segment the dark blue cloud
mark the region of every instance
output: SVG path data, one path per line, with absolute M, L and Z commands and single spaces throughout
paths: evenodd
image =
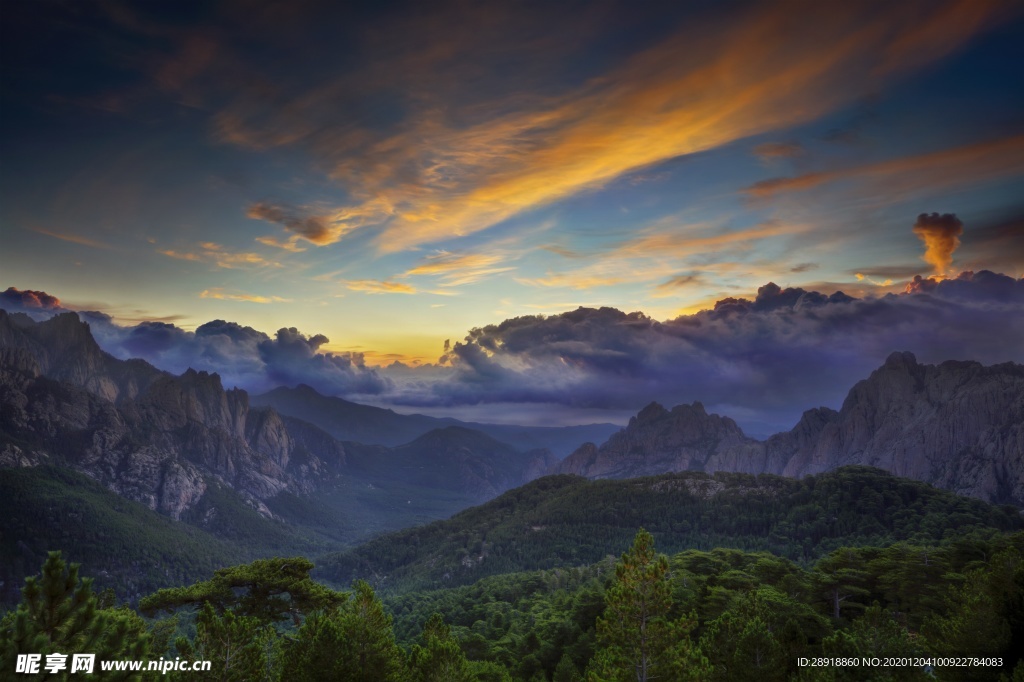
M 910 350 L 926 363 L 965 358 L 988 363 L 1024 360 L 1024 281 L 982 270 L 949 280 L 915 279 L 904 294 L 858 299 L 839 292 L 829 295 L 797 288 L 782 289 L 771 282 L 760 289 L 755 299 L 732 298 L 719 301 L 715 308 L 660 323 L 640 313 L 626 313 L 613 309 L 580 309 L 558 315 L 521 317 L 472 330 L 462 342 L 455 343 L 442 359 L 452 370 L 447 377 L 410 386 L 396 399 L 409 405 L 452 405 L 494 402 L 546 402 L 601 409 L 636 409 L 654 399 L 669 405 L 697 400 L 748 423 L 761 422 L 788 429 L 805 409 L 822 405 L 838 407 L 851 386 L 881 364 L 893 350 Z
M 102 347 L 120 357 L 141 357 L 166 370 L 180 373 L 189 367 L 220 373 L 225 383 L 260 392 L 277 385 L 309 384 L 323 393 L 338 395 L 376 394 L 376 402 L 425 408 L 493 404 L 552 404 L 583 409 L 636 410 L 654 399 L 667 405 L 701 400 L 710 410 L 726 414 L 760 434 L 792 426 L 804 409 L 824 405 L 838 408 L 850 387 L 884 362 L 891 352 L 904 349 L 931 363 L 952 359 L 976 360 L 988 364 L 1009 361 L 1024 362 L 1024 281 L 985 270 L 944 280 L 915 278 L 903 293 L 859 300 L 840 292 L 830 294 L 766 284 L 753 299 L 723 298 L 712 309 L 666 321 L 610 308 L 580 309 L 551 316 L 524 316 L 474 329 L 447 349 L 439 366 L 383 368 L 367 367 L 361 354 L 321 352 L 328 339 L 320 334 L 306 335 L 294 328 L 280 328 L 273 337 L 252 328 L 219 319 L 190 332 L 160 321 L 121 328 L 103 313 L 81 312 Z M 25 306 L 24 297 L 5 296 L 0 301 Z M 49 300 L 36 291 L 34 300 Z

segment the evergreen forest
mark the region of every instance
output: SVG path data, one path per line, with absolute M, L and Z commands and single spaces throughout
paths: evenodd
M 98 679 L 295 680 L 362 680 L 571 682 L 679 680 L 1017 680 L 1024 672 L 1024 535 L 1018 510 L 980 503 L 862 467 L 797 481 L 763 476 L 684 474 L 614 482 L 550 476 L 450 519 L 379 538 L 343 554 L 265 558 L 218 568 L 203 568 L 231 557 L 208 554 L 190 570 L 204 575 L 134 597 L 98 587 L 72 550 L 52 551 L 19 591 L 20 600 L 0 618 L 0 678 L 24 680 L 73 680 L 83 674 L 45 665 L 79 653 L 95 653 Z M 100 661 L 210 662 L 210 671 L 99 670 Z M 26 653 L 40 656 L 37 674 L 13 672 Z

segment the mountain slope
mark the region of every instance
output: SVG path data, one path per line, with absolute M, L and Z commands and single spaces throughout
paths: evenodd
M 393 447 L 410 442 L 430 431 L 453 426 L 479 431 L 520 450 L 547 449 L 561 457 L 571 452 L 582 442 L 605 439 L 620 428 L 612 424 L 596 424 L 561 427 L 537 427 L 466 422 L 451 418 L 437 418 L 419 414 L 397 414 L 393 410 L 360 404 L 336 397 L 324 396 L 309 386 L 302 384 L 294 388 L 280 387 L 251 398 L 253 405 L 272 407 L 281 414 L 295 417 L 317 425 L 341 441 L 349 441 Z
M 431 488 L 463 492 L 475 502 L 492 498 L 499 493 L 527 482 L 554 464 L 556 460 L 550 452 L 543 450 L 521 453 L 481 432 L 457 426 L 451 426 L 433 430 L 408 443 L 391 449 L 348 443 L 346 447 L 350 454 L 352 475 L 386 484 L 389 480 Z
M 176 518 L 196 504 L 205 493 L 208 479 L 223 481 L 249 499 L 253 507 L 269 515 L 261 502 L 285 490 L 307 493 L 326 478 L 336 477 L 344 464 L 343 450 L 337 445 L 322 447 L 330 437 L 315 438 L 311 425 L 293 440 L 281 418 L 270 409 L 250 410 L 245 391 L 223 389 L 219 376 L 190 370 L 178 377 L 159 371 L 144 363 L 118 360 L 98 350 L 86 324 L 70 313 L 39 323 L 0 311 L 0 458 L 0 466 L 25 466 L 46 462 L 69 465 L 88 474 L 123 495 Z M 297 446 L 304 445 L 305 458 L 292 459 Z
M 1009 363 L 987 367 L 974 362 L 946 362 L 936 366 L 919 364 L 911 353 L 894 353 L 869 378 L 853 386 L 839 413 L 824 407 L 807 411 L 793 429 L 760 442 L 745 437 L 732 420 L 706 413 L 700 404 L 677 406 L 670 411 L 652 403 L 600 447 L 588 442 L 551 470 L 556 473 L 572 473 L 593 478 L 634 476 L 688 470 L 770 473 L 796 477 L 831 470 L 850 463 L 873 466 L 981 499 L 1024 506 L 1024 366 Z
M 1022 517 L 1012 507 L 997 507 L 867 467 L 850 467 L 800 480 L 777 476 L 724 473 L 683 472 L 626 480 L 589 480 L 574 476 L 549 476 L 508 492 L 485 504 L 425 526 L 384 535 L 354 549 L 324 557 L 317 562 L 323 577 L 344 584 L 361 577 L 390 590 L 414 589 L 467 583 L 499 573 L 593 563 L 627 546 L 641 525 L 655 535 L 659 549 L 668 552 L 719 547 L 769 551 L 797 561 L 810 561 L 841 545 L 883 545 L 900 539 L 933 544 L 949 534 L 1024 529 Z
M 17 602 L 24 576 L 36 573 L 49 551 L 62 549 L 65 560 L 87 564 L 99 588 L 113 587 L 121 599 L 134 599 L 157 588 L 190 582 L 205 576 L 217 568 L 251 558 L 251 550 L 188 524 L 178 523 L 138 503 L 124 499 L 83 474 L 48 466 L 4 470 L 0 480 L 0 516 L 3 520 L 3 531 L 0 535 L 0 604 Z M 269 527 L 261 530 L 270 537 Z
M 0 467 L 20 467 L 51 463 L 83 471 L 112 490 L 175 518 L 196 518 L 196 509 L 210 510 L 211 484 L 226 485 L 240 494 L 253 509 L 270 518 L 274 509 L 297 522 L 314 517 L 317 528 L 335 539 L 346 537 L 354 524 L 380 531 L 445 516 L 538 476 L 555 462 L 548 451 L 520 452 L 484 434 L 461 427 L 434 430 L 398 448 L 343 444 L 315 425 L 277 413 L 272 407 L 251 408 L 246 391 L 224 389 L 217 375 L 190 370 L 178 377 L 159 371 L 144 362 L 116 360 L 99 349 L 85 324 L 69 313 L 38 324 L 26 316 L 0 314 Z M 333 499 L 354 494 L 361 502 Z M 382 510 L 383 519 L 372 519 L 372 509 Z M 313 496 L 317 499 L 298 503 L 295 498 Z M 359 482 L 376 493 L 367 496 Z

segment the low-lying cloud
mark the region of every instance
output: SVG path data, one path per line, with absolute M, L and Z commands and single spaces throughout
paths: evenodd
M 406 387 L 407 393 L 395 396 L 396 401 L 417 406 L 513 402 L 552 403 L 602 409 L 635 409 L 652 400 L 674 404 L 696 400 L 748 423 L 761 422 L 788 429 L 805 409 L 823 405 L 838 408 L 850 387 L 880 365 L 892 351 L 910 350 L 926 363 L 952 359 L 977 360 L 987 364 L 1024 360 L 1024 281 L 983 270 L 944 280 L 916 278 L 904 293 L 859 299 L 838 292 L 830 295 L 769 284 L 760 288 L 755 299 L 725 298 L 712 309 L 662 322 L 636 312 L 629 314 L 610 308 L 576 310 L 558 315 L 521 317 L 475 329 L 448 350 L 443 359 L 452 373 L 440 380 Z
M 560 405 L 602 419 L 599 411 L 635 411 L 653 399 L 668 405 L 701 400 L 710 410 L 732 416 L 759 435 L 792 426 L 805 409 L 823 405 L 838 408 L 852 385 L 865 378 L 894 351 L 911 350 L 920 361 L 975 360 L 987 364 L 1024 360 L 1024 280 L 988 271 L 964 272 L 952 279 L 914 277 L 901 293 L 862 298 L 765 284 L 753 298 L 724 298 L 710 309 L 664 321 L 611 308 L 583 308 L 555 315 L 522 316 L 471 330 L 462 341 L 446 345 L 438 365 L 369 367 L 360 353 L 322 353 L 327 337 L 282 327 L 274 336 L 229 321 L 215 320 L 189 332 L 167 322 L 149 322 L 123 327 L 101 312 L 79 312 L 103 348 L 120 357 L 142 357 L 160 368 L 179 373 L 190 367 L 221 373 L 225 383 L 258 392 L 275 386 L 305 383 L 329 395 L 375 395 L 374 403 L 423 409 L 490 405 Z M 10 289 L 0 295 L 3 307 L 43 315 L 63 310 L 56 298 L 45 293 Z
M 282 328 L 272 337 L 253 328 L 222 320 L 207 322 L 191 332 L 164 321 L 146 321 L 130 326 L 118 325 L 112 316 L 98 311 L 76 311 L 80 318 L 89 324 L 93 336 L 103 349 L 120 359 L 141 358 L 162 369 L 179 375 L 189 368 L 219 373 L 226 387 L 238 386 L 256 394 L 278 386 L 294 386 L 303 382 L 329 395 L 379 394 L 390 390 L 393 383 L 376 368 L 367 365 L 361 352 L 332 353 L 319 350 L 330 340 L 322 334 L 305 335 L 295 328 Z M 0 293 L 0 307 L 11 312 L 23 312 L 40 321 L 67 310 L 56 297 L 40 291 L 20 290 L 12 287 Z

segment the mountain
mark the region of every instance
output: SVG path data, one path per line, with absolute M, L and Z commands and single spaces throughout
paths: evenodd
M 51 549 L 64 549 L 64 556 L 88 566 L 99 588 L 114 587 L 121 598 L 133 600 L 155 589 L 198 579 L 225 565 L 250 558 L 252 553 L 238 544 L 191 525 L 176 522 L 140 504 L 121 497 L 87 476 L 65 469 L 43 465 L 36 467 L 5 470 L 0 478 L 0 517 L 3 521 L 0 537 L 0 606 L 18 602 L 24 577 L 35 573 Z M 267 521 L 261 531 L 284 536 L 280 526 Z
M 556 473 L 571 473 L 593 478 L 619 478 L 685 470 L 769 473 L 798 477 L 852 464 L 868 465 L 984 500 L 1024 506 L 1024 366 L 1008 363 L 987 367 L 975 362 L 948 361 L 936 366 L 919 364 L 911 353 L 894 353 L 869 378 L 854 385 L 839 412 L 825 408 L 809 409 L 793 429 L 762 442 L 747 438 L 731 419 L 707 414 L 699 402 L 667 410 L 654 402 L 645 408 L 624 429 L 599 446 L 586 443 L 551 470 Z
M 998 507 L 868 467 L 845 467 L 799 480 L 780 476 L 727 473 L 682 472 L 625 480 L 610 479 L 592 480 L 566 475 L 544 477 L 442 521 L 381 536 L 351 550 L 322 557 L 317 563 L 321 577 L 346 585 L 358 577 L 373 581 L 379 587 L 394 591 L 467 584 L 487 575 L 594 563 L 628 545 L 640 526 L 654 534 L 661 552 L 727 547 L 771 552 L 798 562 L 811 562 L 839 546 L 881 546 L 905 540 L 923 544 L 936 543 L 951 534 L 962 536 L 1023 529 L 1024 520 L 1014 507 Z
M 138 360 L 118 360 L 99 349 L 86 324 L 69 312 L 38 324 L 26 315 L 0 313 L 0 468 L 51 464 L 80 470 L 117 493 L 171 517 L 210 523 L 221 509 L 210 502 L 225 486 L 261 515 L 302 522 L 314 518 L 321 531 L 338 540 L 337 527 L 382 529 L 373 512 L 386 519 L 384 529 L 442 517 L 537 477 L 553 465 L 556 459 L 545 449 L 521 453 L 485 434 L 460 427 L 436 428 L 397 448 L 343 443 L 313 424 L 280 414 L 271 407 L 251 407 L 245 390 L 225 390 L 218 375 L 190 370 L 177 377 Z M 358 501 L 336 499 L 353 495 Z
M 548 449 L 560 458 L 575 450 L 582 442 L 603 440 L 621 427 L 608 423 L 560 427 L 539 427 L 466 422 L 451 418 L 437 418 L 419 414 L 400 414 L 388 409 L 359 404 L 337 397 L 324 396 L 308 385 L 301 384 L 294 388 L 280 387 L 252 397 L 252 405 L 273 407 L 278 413 L 302 419 L 316 425 L 340 440 L 382 445 L 392 447 L 410 442 L 430 431 L 452 426 L 476 430 L 520 450 Z
M 251 410 L 244 390 L 224 390 L 217 375 L 190 370 L 177 378 L 140 361 L 121 361 L 101 351 L 84 324 L 73 314 L 62 314 L 42 323 L 0 311 L 0 415 L 0 466 L 29 466 L 43 463 L 64 464 L 86 473 L 113 490 L 176 519 L 198 503 L 213 480 L 224 482 L 245 497 L 254 508 L 269 516 L 263 501 L 283 491 L 309 492 L 326 477 L 337 476 L 344 464 L 343 448 L 313 434 L 314 426 L 290 435 L 281 417 L 269 409 Z
M 391 449 L 348 443 L 346 447 L 350 454 L 351 472 L 364 478 L 382 481 L 397 481 L 431 488 L 463 492 L 478 502 L 493 498 L 499 493 L 532 480 L 542 474 L 558 461 L 550 451 L 543 449 L 522 453 L 482 432 L 456 426 L 449 426 L 427 432 L 409 443 Z
M 571 473 L 592 478 L 629 478 L 677 471 L 696 470 L 705 471 L 726 470 L 759 473 L 764 470 L 759 456 L 764 450 L 763 444 L 747 437 L 733 420 L 706 412 L 702 404 L 696 402 L 691 405 L 679 405 L 669 411 L 657 403 L 651 403 L 632 418 L 626 428 L 613 435 L 599 448 L 592 443 L 584 444 L 554 468 L 557 473 Z

